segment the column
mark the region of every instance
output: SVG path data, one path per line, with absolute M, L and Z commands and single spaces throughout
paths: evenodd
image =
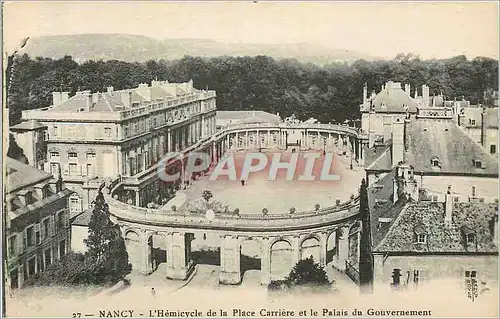
M 202 129 L 201 136 L 202 138 L 206 136 L 205 123 L 205 118 L 202 114 L 201 118 L 201 122 L 202 124 L 201 123 Z
M 216 163 L 217 161 L 217 154 L 216 143 L 214 140 L 212 143 L 212 163 Z
M 247 148 L 248 148 L 249 139 L 248 136 L 248 131 L 245 131 L 245 143 L 244 147 Z
M 140 207 L 140 195 L 139 197 L 140 193 L 139 190 L 135 190 L 134 193 L 135 191 L 135 206 Z
M 327 262 L 326 254 L 327 252 L 327 234 L 323 232 L 322 231 L 319 235 L 320 243 L 320 265 L 325 266 L 326 266 Z
M 364 166 L 364 159 L 363 148 L 363 144 L 362 140 L 359 144 L 359 164 L 360 166 Z
M 345 271 L 346 263 L 345 263 L 348 258 L 348 249 L 349 251 L 348 242 L 348 237 L 349 227 L 346 226 L 341 228 L 342 234 L 340 234 L 339 239 L 339 244 L 337 258 L 338 262 L 337 265 L 341 271 Z
M 270 242 L 269 238 L 266 237 L 262 239 L 261 246 L 261 283 L 262 285 L 266 285 L 270 283 L 270 279 L 271 275 L 270 270 L 271 272 L 270 265 Z
M 150 263 L 151 257 L 151 250 L 149 246 L 149 233 L 143 230 L 140 235 L 141 235 L 141 259 L 139 272 L 144 275 L 148 275 L 152 272 L 151 261 Z
M 190 274 L 194 268 L 192 263 L 190 262 L 190 258 L 186 252 L 190 251 L 189 247 L 185 247 L 190 245 L 190 235 L 178 232 L 167 233 L 167 278 L 170 279 L 183 280 L 187 279 Z
M 240 248 L 237 236 L 226 235 L 221 237 L 222 243 L 220 249 L 220 261 L 219 282 L 222 284 L 239 284 L 241 280 L 240 265 Z
M 301 255 L 300 239 L 299 235 L 294 235 L 291 239 L 293 256 L 292 260 L 292 264 L 291 267 L 294 267 L 298 262 L 301 258 L 300 254 Z
M 229 149 L 230 143 L 230 133 L 227 133 L 226 138 L 226 145 L 224 151 L 227 151 Z

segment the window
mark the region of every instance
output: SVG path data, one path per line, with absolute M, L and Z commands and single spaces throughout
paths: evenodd
M 433 202 L 437 202 L 438 200 L 438 196 L 436 195 L 432 195 L 431 200 Z
M 65 225 L 64 224 L 64 212 L 59 212 L 57 216 L 57 229 L 59 230 L 63 229 Z
M 438 159 L 433 159 L 431 162 L 433 167 L 440 167 L 440 163 Z
M 110 138 L 111 136 L 111 128 L 107 127 L 103 129 L 105 130 L 104 131 L 105 137 L 106 137 Z
M 473 160 L 473 166 L 476 168 L 482 168 L 482 162 L 479 160 Z
M 476 120 L 474 119 L 470 119 L 470 124 L 473 126 L 477 125 L 476 124 Z
M 33 276 L 36 272 L 36 257 L 34 257 L 28 261 L 28 265 L 27 270 L 28 270 L 27 277 L 29 277 Z
M 75 163 L 70 163 L 69 166 L 69 175 L 77 175 L 77 164 Z
M 128 126 L 124 126 L 124 136 L 127 137 L 129 136 L 130 132 L 130 131 Z
M 469 243 L 475 243 L 475 234 L 474 234 L 470 233 L 472 234 L 467 234 L 466 239 L 468 244 Z
M 473 185 L 471 192 L 472 192 L 472 197 L 475 198 L 476 196 L 476 189 Z
M 490 154 L 496 154 L 496 145 L 492 144 L 490 146 Z
M 86 175 L 89 176 L 94 176 L 94 169 L 92 164 L 88 163 L 86 165 Z
M 64 240 L 60 242 L 59 247 L 59 258 L 61 258 L 65 256 L 66 252 L 66 241 Z
M 56 163 L 50 163 L 50 171 L 52 175 L 54 175 L 58 174 L 58 164 Z
M 421 243 L 426 243 L 426 238 L 427 240 L 426 236 L 427 238 L 426 234 L 419 234 L 417 237 L 417 242 L 423 244 Z
M 454 202 L 459 202 L 459 198 L 460 197 L 456 196 L 453 198 Z
M 69 202 L 69 206 L 70 212 L 74 213 L 75 212 L 80 212 L 80 199 L 77 197 L 70 197 Z
M 27 246 L 30 247 L 34 245 L 34 227 L 32 226 L 26 230 L 26 236 Z
M 58 137 L 59 135 L 59 127 L 55 125 L 53 127 L 53 135 L 54 137 Z
M 86 154 L 86 158 L 88 161 L 91 160 L 95 160 L 96 158 L 96 153 L 94 152 L 89 152 L 87 153 Z
M 42 236 L 44 239 L 49 237 L 49 220 L 47 217 L 42 223 Z
M 45 261 L 45 265 L 46 269 L 49 265 L 51 265 L 52 260 L 50 259 L 52 258 L 51 249 L 50 248 L 46 250 L 45 249 L 44 255 Z
M 75 152 L 69 152 L 68 155 L 68 159 L 73 160 L 77 160 L 77 153 Z
M 35 229 L 35 241 L 36 245 L 40 244 L 41 242 L 41 238 L 40 225 L 38 224 L 36 224 Z
M 479 197 L 479 202 L 482 203 L 486 202 L 485 201 L 485 199 L 481 197 L 480 199 Z
M 16 255 L 15 254 L 16 252 L 17 238 L 15 234 L 9 238 L 9 244 L 8 251 L 10 256 Z
M 59 152 L 50 152 L 50 158 L 53 159 L 59 159 Z

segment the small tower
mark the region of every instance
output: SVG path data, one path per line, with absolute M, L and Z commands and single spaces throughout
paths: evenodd
M 47 155 L 46 152 L 46 147 L 47 126 L 40 123 L 34 120 L 29 120 L 13 126 L 10 129 L 19 147 L 22 148 L 25 155 L 28 161 L 28 164 L 39 169 L 43 169 L 42 166 L 45 161 Z
M 403 163 L 399 163 L 396 169 L 396 174 L 393 181 L 393 202 L 396 202 L 401 196 L 406 195 L 407 199 L 411 199 L 418 202 L 418 185 L 416 180 L 414 176 L 414 170 L 413 166 L 407 165 Z

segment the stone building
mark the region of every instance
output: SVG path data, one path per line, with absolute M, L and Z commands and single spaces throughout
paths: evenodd
M 6 223 L 5 236 L 7 242 L 6 263 L 6 275 L 9 288 L 13 289 L 22 287 L 25 280 L 42 271 L 56 260 L 64 256 L 70 248 L 70 236 L 68 202 L 72 191 L 65 188 L 61 180 L 45 172 L 19 162 L 13 159 L 6 158 L 6 187 L 5 196 L 6 214 L 4 218 Z
M 103 178 L 114 178 L 119 177 L 124 181 L 127 200 L 138 206 L 145 206 L 150 202 L 160 203 L 168 199 L 169 193 L 168 185 L 162 184 L 155 177 L 157 164 L 166 152 L 185 150 L 198 141 L 208 137 L 215 132 L 215 92 L 194 89 L 192 81 L 185 83 L 169 83 L 165 81 L 152 81 L 151 85 L 141 84 L 136 88 L 116 91 L 110 86 L 105 93 L 85 91 L 78 92 L 72 97 L 66 92 L 53 92 L 53 103 L 50 107 L 22 112 L 22 123 L 13 128 L 25 127 L 32 122 L 37 127 L 46 127 L 46 162 L 44 166 L 45 171 L 54 173 L 60 170 L 62 178 L 68 187 L 76 192 L 69 203 L 72 217 L 85 210 L 94 198 Z M 20 146 L 25 149 L 31 146 L 19 139 Z
M 414 168 L 407 165 L 399 165 L 397 168 L 368 188 L 373 262 L 373 277 L 375 288 L 384 286 L 396 289 L 406 288 L 410 289 L 420 287 L 436 280 L 450 280 L 463 288 L 467 280 L 473 280 L 494 286 L 498 284 L 498 203 L 486 203 L 473 198 L 466 202 L 459 200 L 454 196 L 452 187 L 445 188 L 445 198 L 439 201 L 431 201 L 419 195 Z

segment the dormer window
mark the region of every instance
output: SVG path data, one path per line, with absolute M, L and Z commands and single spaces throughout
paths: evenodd
M 421 244 L 425 244 L 427 241 L 427 235 L 425 234 L 418 234 L 417 239 L 417 243 Z
M 475 234 L 471 233 L 472 234 L 468 234 L 466 237 L 467 241 L 467 243 L 475 243 L 475 238 L 476 240 Z
M 77 153 L 75 152 L 69 152 L 68 155 L 68 159 L 72 160 L 76 160 L 77 158 Z
M 441 165 L 440 161 L 438 157 L 433 157 L 431 160 L 431 165 L 434 167 L 436 167 L 440 168 L 441 166 Z
M 473 162 L 473 166 L 476 168 L 483 168 L 483 164 L 481 160 L 477 159 L 474 159 Z
M 476 120 L 474 119 L 470 119 L 470 125 L 475 126 L 476 124 Z

